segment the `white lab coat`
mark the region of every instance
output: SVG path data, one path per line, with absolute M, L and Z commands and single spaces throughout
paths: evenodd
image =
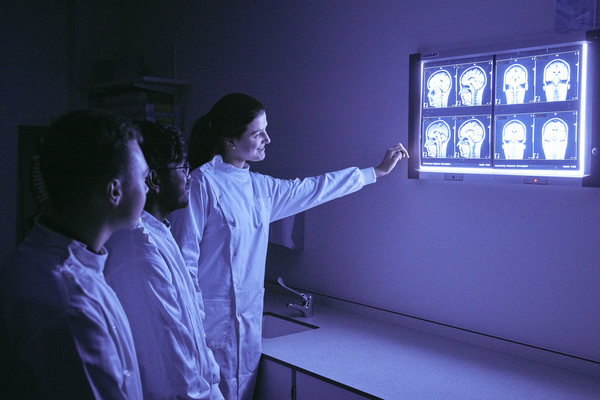
M 102 272 L 106 258 L 106 251 L 103 247 L 101 256 L 89 251 L 84 244 L 56 233 L 37 223 L 29 235 L 3 266 L 0 273 L 0 398 L 71 399 L 142 399 L 142 390 L 134 345 L 128 321 L 115 293 L 106 283 Z
M 221 389 L 226 399 L 251 399 L 260 357 L 265 266 L 270 222 L 298 213 L 320 204 L 356 191 L 366 184 L 376 182 L 373 168 L 362 170 L 351 168 L 301 180 L 282 180 L 250 171 L 247 165 L 242 169 L 223 162 L 221 156 L 215 156 L 212 160 L 191 173 L 190 205 L 171 214 L 172 231 L 182 251 L 183 257 L 203 296 L 206 316 L 205 325 L 207 341 L 221 369 Z
M 115 290 L 129 319 L 137 352 L 138 361 L 142 378 L 142 387 L 145 399 L 223 399 L 219 389 L 219 368 L 206 342 L 201 312 L 197 306 L 196 292 L 178 247 L 170 231 L 168 223 L 164 224 L 144 210 L 136 229 L 116 232 L 106 244 L 109 254 L 104 273 L 108 284 Z

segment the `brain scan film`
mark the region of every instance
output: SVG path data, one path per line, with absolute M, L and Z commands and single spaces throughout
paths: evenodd
M 507 104 L 520 104 L 524 102 L 525 93 L 528 91 L 528 70 L 519 64 L 512 64 L 504 73 L 503 90 L 506 96 Z
M 448 102 L 450 91 L 452 88 L 452 78 L 449 72 L 445 70 L 439 70 L 430 76 L 427 81 L 427 85 L 429 106 L 437 108 L 448 107 Z
M 425 156 L 431 158 L 445 158 L 447 155 L 447 148 L 449 140 L 451 136 L 451 131 L 449 126 L 444 120 L 440 120 L 434 122 L 428 126 L 426 130 L 424 147 L 425 151 Z
M 555 59 L 545 66 L 543 74 L 543 86 L 546 97 L 546 101 L 565 101 L 567 97 L 567 93 L 570 86 L 570 67 L 568 63 L 560 59 Z
M 504 127 L 502 131 L 502 146 L 505 158 L 508 159 L 523 159 L 526 146 L 527 132 L 526 126 L 520 121 L 515 119 L 508 122 Z
M 551 176 L 559 177 L 583 174 L 589 152 L 590 111 L 589 80 L 591 62 L 586 44 L 572 43 L 501 50 L 496 53 L 480 52 L 466 55 L 463 51 L 434 52 L 411 55 L 412 75 L 410 90 L 410 110 L 413 135 L 411 145 L 419 156 L 412 166 L 411 174 L 438 178 L 447 173 L 452 181 L 455 173 L 507 176 Z
M 471 119 L 463 123 L 458 130 L 458 140 L 457 147 L 461 158 L 481 158 L 481 147 L 485 137 L 485 128 L 479 120 L 475 119 Z
M 460 77 L 460 90 L 459 94 L 461 97 L 462 104 L 467 106 L 476 105 L 481 105 L 482 101 L 483 91 L 487 84 L 487 75 L 481 67 L 477 66 L 473 66 L 465 70 Z
M 566 150 L 568 142 L 568 125 L 561 118 L 552 118 L 543 125 L 542 132 L 542 145 L 545 159 L 560 160 L 565 159 Z

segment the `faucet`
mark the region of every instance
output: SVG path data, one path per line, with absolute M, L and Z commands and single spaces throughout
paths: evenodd
M 278 277 L 278 282 L 282 287 L 300 296 L 301 296 L 303 301 L 301 305 L 297 304 L 289 303 L 287 305 L 288 308 L 292 308 L 297 310 L 301 312 L 304 317 L 313 317 L 313 306 L 312 295 L 307 295 L 294 290 L 285 285 L 282 278 Z

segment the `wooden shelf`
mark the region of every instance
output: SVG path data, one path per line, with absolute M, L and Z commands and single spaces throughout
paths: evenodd
M 96 94 L 102 95 L 138 89 L 148 90 L 172 95 L 175 94 L 176 90 L 190 85 L 190 81 L 168 78 L 145 76 L 134 78 L 135 79 L 104 82 L 95 84 L 89 87 L 88 90 Z

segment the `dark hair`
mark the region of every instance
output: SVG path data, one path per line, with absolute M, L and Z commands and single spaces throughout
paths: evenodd
M 186 158 L 186 153 L 184 141 L 182 133 L 176 126 L 150 121 L 139 121 L 137 123 L 143 138 L 143 142 L 141 148 L 149 168 L 156 170 L 167 167 L 169 163 L 176 163 L 180 162 Z
M 66 211 L 71 207 L 89 199 L 89 195 L 98 184 L 119 176 L 125 172 L 129 164 L 130 151 L 129 144 L 130 140 L 142 141 L 140 133 L 134 125 L 127 120 L 116 115 L 94 110 L 75 110 L 67 113 L 60 117 L 51 125 L 40 154 L 40 169 L 52 208 L 58 211 Z
M 248 95 L 240 93 L 231 93 L 218 100 L 209 112 L 196 120 L 190 135 L 188 149 L 188 160 L 192 170 L 209 161 L 217 154 L 224 155 L 225 141 L 229 139 L 239 139 L 245 131 L 247 127 L 265 108 L 259 101 Z

